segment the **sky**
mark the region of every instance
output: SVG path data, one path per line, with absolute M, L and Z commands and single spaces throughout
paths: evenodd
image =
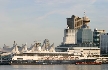
M 82 17 L 84 16 L 84 12 L 86 12 L 86 16 L 92 21 L 89 24 L 89 25 L 92 30 L 95 28 L 99 29 L 103 29 L 107 31 L 105 32 L 108 32 L 108 25 L 107 27 L 108 21 L 108 0 L 0 0 L 0 47 L 3 47 L 4 43 L 5 44 L 8 46 L 12 47 L 14 40 L 20 46 L 23 44 L 27 43 L 28 47 L 31 47 L 29 46 L 35 42 L 33 41 L 38 41 L 42 43 L 44 39 L 49 39 L 50 43 L 50 44 L 54 43 L 56 48 L 57 45 L 60 45 L 63 40 L 64 32 L 64 30 L 67 26 L 67 22 L 66 18 L 70 18 L 73 15 L 80 16 L 78 17 Z

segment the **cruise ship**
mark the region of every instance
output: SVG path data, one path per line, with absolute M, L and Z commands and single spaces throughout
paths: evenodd
M 72 54 L 64 53 L 47 53 L 43 52 L 45 53 L 31 53 L 27 54 L 29 53 L 24 53 L 21 55 L 20 56 L 18 55 L 13 56 L 12 59 L 11 64 L 14 65 L 18 65 L 18 64 L 22 65 L 20 64 L 25 65 L 23 64 L 28 65 L 32 65 L 47 64 L 75 64 L 77 62 L 93 62 L 97 59 L 96 58 L 90 57 L 86 58 L 88 57 L 73 56 Z M 56 55 L 57 56 L 52 56 L 52 55 Z M 45 56 L 48 55 L 50 56 Z
M 18 54 L 16 54 L 12 55 L 11 64 L 13 65 L 17 65 L 15 64 L 19 65 L 18 64 L 22 65 L 20 64 L 25 65 L 23 64 L 27 65 L 30 64 L 28 65 L 32 65 L 47 64 L 75 64 L 77 62 L 93 62 L 97 59 L 96 58 L 87 56 L 87 57 L 83 55 L 80 53 L 76 54 L 72 52 L 69 52 L 69 50 L 66 52 L 53 52 L 45 51 L 31 52 L 25 52 Z

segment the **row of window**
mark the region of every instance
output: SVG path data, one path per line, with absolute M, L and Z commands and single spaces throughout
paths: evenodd
M 85 50 L 101 50 L 99 49 L 82 49 Z

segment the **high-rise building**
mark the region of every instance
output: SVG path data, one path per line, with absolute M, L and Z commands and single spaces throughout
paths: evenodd
M 85 26 L 84 26 L 80 29 L 78 29 L 77 36 L 77 43 L 93 43 L 93 31 Z
M 82 25 L 86 23 L 87 25 L 88 23 L 89 22 L 90 22 L 89 18 L 84 16 L 84 17 L 81 18 L 77 16 L 73 15 L 72 14 L 71 18 L 67 18 L 67 24 L 70 30 L 71 29 L 79 29 L 83 26 Z
M 75 29 L 65 29 L 64 31 L 63 44 L 76 44 L 77 42 L 77 30 Z
M 84 16 L 83 19 L 83 24 L 79 30 L 78 28 L 77 35 L 77 43 L 93 43 L 93 33 L 91 29 L 90 30 L 88 24 L 90 21 L 91 20 L 87 18 L 89 17 Z
M 108 33 L 102 33 L 104 34 L 100 34 L 100 42 L 101 54 L 108 54 Z
M 105 32 L 105 30 L 100 30 L 94 29 L 93 36 L 93 41 L 96 45 L 96 46 L 100 47 L 100 34 L 106 33 Z
M 74 15 L 73 14 L 71 18 L 67 18 L 67 29 L 64 30 L 64 33 L 63 42 L 58 46 L 55 48 L 59 51 L 66 51 L 70 48 L 71 49 L 73 47 L 96 47 L 93 42 L 93 31 L 89 28 L 88 24 L 90 21 L 90 19 L 89 18 L 85 16 L 81 18 Z

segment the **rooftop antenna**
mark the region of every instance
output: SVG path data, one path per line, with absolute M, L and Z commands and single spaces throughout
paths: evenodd
M 84 16 L 86 16 L 85 13 L 84 11 Z

